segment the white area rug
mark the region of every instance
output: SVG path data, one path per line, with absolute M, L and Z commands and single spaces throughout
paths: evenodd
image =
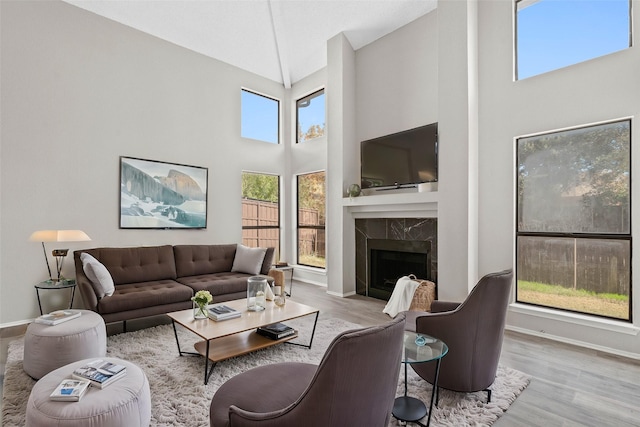
M 166 325 L 108 337 L 108 356 L 121 358 L 135 363 L 143 369 L 149 378 L 152 402 L 152 426 L 179 426 L 200 427 L 209 426 L 209 405 L 215 391 L 228 379 L 255 366 L 276 363 L 283 361 L 319 362 L 332 339 L 341 331 L 359 326 L 339 319 L 320 319 L 318 324 L 311 349 L 289 345 L 280 345 L 218 363 L 206 387 L 204 383 L 204 360 L 200 357 L 179 357 L 172 326 Z M 500 365 L 493 388 L 492 403 L 486 404 L 486 393 L 463 394 L 441 390 L 439 406 L 434 409 L 431 426 L 488 426 L 497 420 L 528 384 L 529 378 L 523 373 Z M 2 426 L 24 426 L 26 405 L 30 391 L 35 382 L 25 374 L 22 368 L 23 350 L 23 339 L 17 339 L 10 344 L 5 372 L 3 395 Z M 409 369 L 409 395 L 421 399 L 428 405 L 431 394 L 431 386 Z M 313 315 L 287 323 L 300 330 L 301 334 L 297 341 L 307 343 L 313 323 Z M 182 351 L 192 351 L 196 336 L 178 327 Z M 404 372 L 401 368 L 397 396 L 404 393 Z M 394 426 L 398 423 L 392 418 L 389 426 Z

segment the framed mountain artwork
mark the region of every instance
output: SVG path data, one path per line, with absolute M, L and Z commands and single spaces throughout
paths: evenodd
M 208 169 L 203 167 L 185 165 L 152 160 L 147 160 L 120 156 L 120 229 L 205 229 L 207 225 L 207 197 Z

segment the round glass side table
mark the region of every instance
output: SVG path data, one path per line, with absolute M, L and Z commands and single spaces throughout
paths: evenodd
M 34 285 L 37 295 L 38 303 L 41 316 L 43 313 L 42 306 L 40 296 L 40 290 L 70 289 L 69 309 L 73 308 L 72 307 L 76 288 L 76 283 L 75 279 L 68 279 L 57 281 L 47 280 Z
M 415 423 L 424 427 L 428 426 L 430 423 L 435 396 L 437 392 L 437 384 L 441 359 L 448 353 L 448 347 L 444 342 L 438 339 L 426 335 L 408 331 L 404 332 L 404 351 L 402 361 L 404 368 L 405 383 L 404 388 L 404 396 L 397 397 L 394 402 L 392 413 L 393 416 L 400 421 Z M 436 367 L 431 397 L 430 406 L 428 410 L 424 402 L 416 398 L 407 395 L 407 369 L 408 365 L 413 364 L 430 362 L 436 361 Z M 418 421 L 428 414 L 427 424 L 425 425 Z

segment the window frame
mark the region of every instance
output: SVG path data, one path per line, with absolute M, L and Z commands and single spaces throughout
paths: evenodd
M 241 95 L 240 118 L 240 134 L 241 138 L 248 140 L 263 142 L 269 144 L 277 145 L 281 144 L 281 104 L 280 100 L 274 97 L 248 89 L 244 87 L 241 87 Z M 275 101 L 277 106 L 277 141 L 275 142 L 259 139 L 249 137 L 242 135 L 243 123 L 242 92 L 244 92 L 267 99 L 268 100 Z
M 258 230 L 258 234 L 260 230 L 277 230 L 278 241 L 274 262 L 277 260 L 281 252 L 282 238 L 281 219 L 282 213 L 281 192 L 282 186 L 281 182 L 282 178 L 280 175 L 259 172 L 247 171 L 243 170 L 241 176 L 244 177 L 245 174 L 263 175 L 277 178 L 278 186 L 278 199 L 277 203 L 278 207 L 277 225 L 267 225 L 245 226 L 244 223 L 245 217 L 241 211 L 241 219 L 242 224 L 241 226 L 242 232 L 244 235 L 244 230 Z M 245 199 L 241 192 L 241 203 Z M 244 245 L 244 236 L 242 236 L 243 242 Z M 260 240 L 259 235 L 256 239 Z M 251 200 L 258 200 L 256 199 L 248 199 Z M 241 177 L 241 183 L 243 179 Z
M 587 316 L 612 320 L 632 324 L 633 320 L 633 220 L 632 212 L 633 206 L 632 177 L 632 134 L 633 122 L 632 117 L 625 117 L 606 121 L 520 136 L 514 138 L 515 144 L 515 222 L 515 232 L 514 241 L 516 273 L 514 282 L 516 303 Z M 519 139 L 556 134 L 568 131 L 585 129 L 623 122 L 629 122 L 629 150 L 628 154 L 629 166 L 629 182 L 628 186 L 629 196 L 629 231 L 624 233 L 588 232 L 562 232 L 556 231 L 552 232 L 538 231 L 520 231 L 520 224 L 521 206 L 519 194 L 519 170 Z M 519 237 L 532 237 L 574 239 L 574 244 L 579 240 L 589 240 L 593 239 L 619 241 L 627 241 L 629 245 L 629 278 L 628 315 L 627 319 L 565 308 L 539 304 L 520 300 L 518 283 L 519 277 L 518 265 L 520 260 Z
M 325 122 L 323 123 L 325 126 L 323 133 L 323 135 L 310 139 L 306 140 L 300 140 L 299 124 L 300 114 L 299 108 L 299 104 L 305 100 L 311 101 L 321 95 L 326 95 L 324 87 L 315 91 L 296 100 L 295 105 L 296 116 L 295 119 L 295 133 L 296 143 L 302 143 L 307 142 L 321 138 L 326 137 L 326 96 L 325 99 L 325 105 L 324 118 Z
M 326 270 L 326 201 L 326 170 L 319 170 L 313 172 L 301 173 L 296 175 L 296 263 L 302 266 L 324 270 Z M 324 225 L 300 225 L 300 193 L 299 189 L 300 183 L 299 181 L 301 177 L 309 175 L 317 174 L 322 172 L 324 175 L 324 194 L 325 216 L 325 221 Z M 300 230 L 320 230 L 324 231 L 325 239 L 325 263 L 324 267 L 302 263 L 300 259 Z

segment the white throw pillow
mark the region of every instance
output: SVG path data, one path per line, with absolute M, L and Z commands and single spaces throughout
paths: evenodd
M 105 266 L 92 256 L 84 252 L 79 256 L 83 264 L 83 270 L 92 283 L 98 298 L 114 295 L 115 287 L 113 280 L 109 272 Z
M 266 252 L 267 248 L 250 248 L 239 244 L 236 251 L 231 272 L 237 272 L 255 275 L 260 273 Z

